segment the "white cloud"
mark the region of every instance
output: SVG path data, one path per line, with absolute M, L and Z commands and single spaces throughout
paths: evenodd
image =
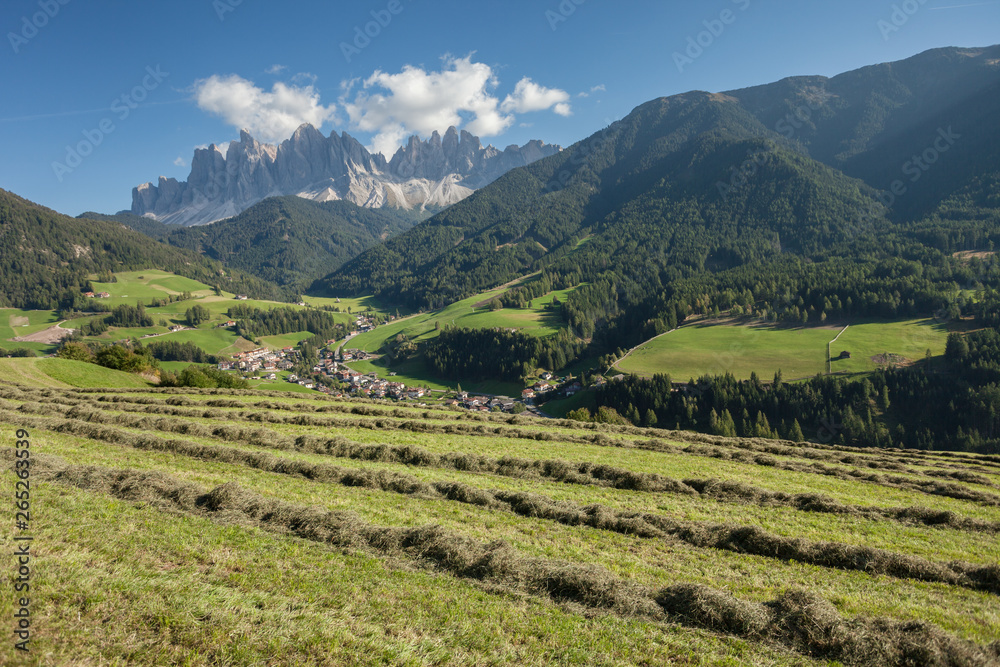
M 285 65 L 275 64 L 265 70 L 265 73 L 273 75 L 279 74 L 287 68 Z
M 246 128 L 257 139 L 267 142 L 276 142 L 286 139 L 303 123 L 309 123 L 319 128 L 326 122 L 334 119 L 334 104 L 326 107 L 321 104 L 319 95 L 311 85 L 301 87 L 277 82 L 269 93 L 258 87 L 252 82 L 236 75 L 224 76 L 214 75 L 208 78 L 196 81 L 194 85 L 194 95 L 199 108 L 219 116 L 229 124 L 240 129 Z
M 179 156 L 174 160 L 173 164 L 178 167 L 187 167 L 186 162 L 183 158 Z
M 604 84 L 601 84 L 594 86 L 587 92 L 582 92 L 578 93 L 578 97 L 582 97 L 585 98 L 597 92 L 606 92 L 606 88 Z
M 427 135 L 436 130 L 443 131 L 450 126 L 462 127 L 479 136 L 494 136 L 502 133 L 514 123 L 514 117 L 498 110 L 499 100 L 490 92 L 498 83 L 491 67 L 481 63 L 473 63 L 470 56 L 463 58 L 446 58 L 441 71 L 430 72 L 418 67 L 406 65 L 400 73 L 392 74 L 377 70 L 362 83 L 362 89 L 349 99 L 353 87 L 347 83 L 341 103 L 355 128 L 373 134 L 372 149 L 390 156 L 409 134 Z
M 551 109 L 556 113 L 563 116 L 569 116 L 572 112 L 569 103 L 570 95 L 565 91 L 559 89 L 547 88 L 535 83 L 529 78 L 525 77 L 518 82 L 512 95 L 506 97 L 500 107 L 502 111 L 523 113 Z
M 318 78 L 317 75 L 307 72 L 301 72 L 294 75 L 291 79 L 293 83 L 300 85 L 314 85 Z
M 493 67 L 473 61 L 470 55 L 463 58 L 445 57 L 438 72 L 407 64 L 398 74 L 377 70 L 364 80 L 354 79 L 341 82 L 340 105 L 346 113 L 351 129 L 371 135 L 370 149 L 390 157 L 413 133 L 425 137 L 435 131 L 443 132 L 450 126 L 460 127 L 480 137 L 492 137 L 502 134 L 517 122 L 516 114 L 550 110 L 562 116 L 571 116 L 570 94 L 562 90 L 544 87 L 525 77 L 517 83 L 513 92 L 501 100 L 494 92 L 499 83 Z M 291 83 L 278 82 L 268 91 L 237 75 L 216 75 L 196 81 L 193 87 L 195 100 L 199 108 L 220 117 L 234 127 L 247 130 L 261 141 L 275 143 L 287 138 L 304 122 L 319 128 L 327 121 L 336 122 L 334 105 L 324 106 L 313 84 L 316 75 L 303 72 L 291 77 Z M 268 68 L 268 73 L 277 74 L 287 69 L 279 64 Z
M 342 82 L 343 92 L 340 103 L 347 113 L 353 128 L 373 135 L 370 149 L 390 157 L 411 133 L 426 136 L 435 131 L 443 132 L 450 126 L 461 127 L 482 138 L 501 135 L 516 122 L 515 114 L 550 109 L 561 116 L 571 115 L 570 95 L 562 90 L 546 88 L 525 77 L 517 85 L 513 94 L 501 101 L 493 92 L 498 84 L 497 75 L 489 65 L 472 62 L 471 55 L 463 58 L 445 57 L 440 71 L 428 71 L 424 68 L 407 65 L 398 73 L 387 73 L 379 69 L 363 81 L 354 80 Z

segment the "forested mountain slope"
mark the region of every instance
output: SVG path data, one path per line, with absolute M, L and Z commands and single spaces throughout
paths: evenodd
M 83 301 L 82 293 L 90 274 L 154 268 L 170 271 L 231 291 L 237 291 L 269 298 L 280 298 L 290 296 L 271 284 L 239 271 L 224 270 L 220 264 L 192 252 L 164 244 L 115 222 L 71 218 L 21 198 L 4 190 L 0 190 L 0 259 L 4 287 L 0 292 L 0 306 L 39 309 L 70 308 Z
M 996 180 L 989 176 L 1000 155 L 997 124 L 987 117 L 1000 103 L 1000 47 L 981 49 L 939 49 L 902 62 L 862 69 L 833 78 L 802 77 L 726 94 L 691 93 L 650 101 L 608 128 L 556 155 L 509 173 L 485 189 L 400 236 L 363 254 L 313 289 L 345 293 L 375 292 L 386 299 L 420 307 L 435 307 L 542 269 L 541 286 L 590 284 L 573 294 L 563 312 L 574 333 L 587 338 L 603 329 L 616 329 L 629 340 L 667 329 L 690 313 L 737 307 L 802 322 L 841 314 L 890 316 L 932 312 L 948 305 L 955 282 L 968 282 L 967 267 L 949 257 L 953 251 L 999 241 L 997 220 L 987 206 L 997 197 Z M 510 305 L 535 295 L 530 286 L 506 299 Z M 943 216 L 963 224 L 942 224 Z
M 411 213 L 392 209 L 366 209 L 346 201 L 314 202 L 295 196 L 268 198 L 234 217 L 208 225 L 193 227 L 169 227 L 165 237 L 167 243 L 202 253 L 227 265 L 276 283 L 303 288 L 317 278 L 328 274 L 370 247 L 413 226 L 417 219 Z

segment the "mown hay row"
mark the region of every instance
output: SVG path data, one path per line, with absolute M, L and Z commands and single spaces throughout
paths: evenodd
M 839 479 L 866 482 L 886 487 L 910 490 L 932 495 L 939 495 L 994 506 L 1000 505 L 1000 496 L 949 482 L 942 482 L 935 480 L 917 480 L 897 475 L 888 475 L 857 469 L 847 469 L 818 462 L 805 463 L 781 460 L 762 454 L 702 445 L 691 445 L 681 450 L 682 452 L 704 457 L 720 459 L 796 472 L 834 477 Z M 946 473 L 953 478 L 959 478 L 964 482 L 995 486 L 990 480 L 974 473 L 962 471 Z M 923 476 L 931 475 L 928 471 L 906 470 L 908 474 Z
M 26 392 L 34 392 L 48 396 L 69 392 L 80 394 L 160 394 L 165 395 L 244 396 L 269 398 L 273 400 L 280 392 L 260 390 L 177 388 L 89 388 L 57 389 L 32 387 L 11 383 L 5 385 Z M 564 419 L 545 422 L 575 429 L 644 436 L 655 435 L 677 439 L 689 438 L 685 441 L 711 444 L 723 444 L 732 438 L 689 432 L 592 423 L 583 423 Z M 972 455 L 962 452 L 939 451 L 935 452 L 908 449 L 886 448 L 878 451 L 888 454 L 906 457 L 917 457 L 927 459 L 969 460 L 975 463 L 1000 467 L 1000 455 Z M 381 406 L 386 405 L 385 401 L 359 398 L 338 398 L 318 394 L 314 395 L 296 395 L 294 400 L 298 402 L 342 402 Z M 784 441 L 762 440 L 766 443 L 779 443 L 794 447 L 807 447 L 814 450 L 845 452 L 855 454 L 864 451 L 852 446 Z M 465 418 L 483 421 L 497 419 L 494 415 L 468 414 L 453 408 L 435 406 L 434 411 L 453 411 L 465 414 Z
M 801 458 L 855 466 L 859 468 L 931 476 L 996 487 L 995 482 L 962 466 L 940 463 L 936 465 L 957 468 L 957 470 L 915 470 L 890 457 L 876 455 L 871 452 L 852 451 L 848 453 L 817 450 L 799 443 L 793 446 L 782 445 L 768 440 L 747 443 L 734 438 L 722 438 L 720 444 L 761 453 Z M 330 406 L 313 406 L 314 413 L 338 412 L 356 415 L 404 419 L 413 419 L 413 414 L 399 409 L 379 410 L 368 405 L 358 406 L 346 405 L 342 407 Z M 259 402 L 248 404 L 230 400 L 216 399 L 200 402 L 204 406 L 257 410 L 296 411 L 295 406 L 271 402 Z M 519 416 L 501 416 L 460 413 L 450 420 L 457 421 L 464 417 L 470 421 L 498 423 L 510 425 L 526 425 L 538 420 Z M 177 406 L 184 405 L 199 405 L 197 401 L 169 399 L 161 404 Z M 425 412 L 424 417 L 445 421 L 450 415 Z M 568 437 L 576 442 L 584 443 L 594 441 L 585 437 L 575 439 Z M 529 431 L 528 438 L 537 439 L 540 431 Z M 690 441 L 692 433 L 685 433 L 681 440 Z M 698 451 L 689 447 L 691 453 Z M 517 437 L 523 437 L 522 431 Z M 676 436 L 678 432 L 670 432 Z
M 630 444 L 647 450 L 689 454 L 697 456 L 730 460 L 808 474 L 819 474 L 849 481 L 857 481 L 895 488 L 971 501 L 990 506 L 1000 506 L 1000 496 L 948 482 L 915 480 L 897 475 L 884 475 L 856 469 L 847 469 L 826 465 L 820 462 L 804 463 L 779 460 L 765 454 L 753 453 L 703 445 L 691 445 L 682 449 L 660 440 L 654 440 Z M 118 405 L 120 409 L 142 413 L 153 413 L 200 418 L 234 418 L 258 422 L 328 427 L 356 427 L 374 429 L 391 428 L 416 432 L 473 435 L 491 435 L 538 440 L 551 440 L 556 438 L 552 434 L 539 432 L 525 432 L 520 429 L 487 429 L 481 425 L 470 428 L 461 424 L 436 425 L 417 421 L 398 422 L 380 419 L 373 420 L 345 420 L 334 417 L 313 417 L 308 415 L 284 416 L 258 412 L 227 414 L 214 409 L 202 411 L 194 409 L 163 406 Z M 626 447 L 630 445 L 598 435 L 581 441 L 602 446 Z M 990 480 L 970 472 L 952 472 L 947 475 L 961 477 L 963 481 L 993 485 Z M 907 470 L 911 474 L 922 476 L 929 471 Z M 773 448 L 769 444 L 762 449 Z
M 622 512 L 597 504 L 584 507 L 569 502 L 558 502 L 539 494 L 481 489 L 457 482 L 426 483 L 410 475 L 384 471 L 360 471 L 327 464 L 317 464 L 229 447 L 203 445 L 188 441 L 133 434 L 111 427 L 73 420 L 32 420 L 32 427 L 76 435 L 137 449 L 174 453 L 196 459 L 244 466 L 272 473 L 298 476 L 319 482 L 369 488 L 409 495 L 419 495 L 508 511 L 522 516 L 556 521 L 566 525 L 584 526 L 643 537 L 672 537 L 696 547 L 732 551 L 782 560 L 794 560 L 819 566 L 956 585 L 1000 594 L 1000 565 L 979 566 L 957 561 L 945 565 L 880 549 L 829 542 L 816 542 L 773 535 L 757 527 L 679 521 L 648 513 Z
M 398 528 L 368 524 L 351 512 L 331 511 L 266 498 L 231 482 L 208 491 L 164 474 L 84 466 L 62 466 L 40 459 L 39 478 L 134 502 L 148 503 L 159 509 L 207 517 L 220 522 L 254 526 L 341 548 L 364 550 L 376 556 L 422 562 L 441 571 L 498 590 L 520 591 L 617 615 L 686 625 L 784 646 L 807 656 L 850 664 L 909 665 L 990 665 L 1000 659 L 1000 641 L 985 647 L 954 637 L 931 623 L 842 617 L 829 602 L 810 592 L 795 588 L 764 604 L 744 601 L 711 587 L 681 583 L 654 590 L 616 577 L 601 567 L 523 556 L 503 541 L 484 543 L 437 526 Z
M 565 483 L 610 486 L 630 490 L 698 495 L 729 503 L 752 503 L 763 506 L 783 506 L 803 511 L 859 516 L 868 519 L 891 519 L 905 524 L 956 529 L 974 532 L 1000 532 L 1000 523 L 964 517 L 953 512 L 920 507 L 886 508 L 846 505 L 820 494 L 791 494 L 763 489 L 743 483 L 716 479 L 690 479 L 679 481 L 658 475 L 628 471 L 608 466 L 555 460 L 526 460 L 509 457 L 498 458 L 462 453 L 435 454 L 412 445 L 361 444 L 342 437 L 326 438 L 305 435 L 294 437 L 259 428 L 224 425 L 214 427 L 173 419 L 114 415 L 80 406 L 65 412 L 53 406 L 25 404 L 20 407 L 25 411 L 53 416 L 63 416 L 95 423 L 108 424 L 202 437 L 213 437 L 227 442 L 281 450 L 294 450 L 342 458 L 493 474 L 517 478 L 531 477 Z
M 657 435 L 681 442 L 729 447 L 764 453 L 853 465 L 867 468 L 943 477 L 994 485 L 990 480 L 981 477 L 974 481 L 965 474 L 952 475 L 947 471 L 906 471 L 897 458 L 919 458 L 921 464 L 969 471 L 968 466 L 944 461 L 967 461 L 978 466 L 1000 467 L 1000 456 L 973 456 L 957 452 L 919 452 L 915 450 L 883 449 L 876 455 L 873 450 L 864 450 L 853 447 L 779 441 L 764 439 L 730 438 L 697 433 L 578 422 L 570 420 L 551 420 L 547 423 L 574 430 L 600 431 L 594 436 L 575 436 L 563 433 L 562 439 L 573 442 L 594 442 L 596 436 L 614 433 L 638 436 Z M 273 396 L 269 393 L 250 390 L 234 390 L 206 389 L 189 392 L 166 399 L 137 398 L 136 402 L 149 405 L 198 406 L 280 410 L 300 412 L 344 412 L 359 415 L 401 418 L 413 418 L 411 414 L 397 408 L 390 409 L 382 403 L 368 399 L 333 399 L 329 397 L 311 397 L 303 400 L 317 405 L 290 404 L 273 401 L 245 402 L 222 399 L 195 401 L 188 398 L 188 394 L 211 395 L 257 395 Z M 471 413 L 450 408 L 437 407 L 423 413 L 445 421 L 454 413 L 453 420 L 514 425 L 539 423 L 531 417 Z M 59 390 L 32 388 L 21 391 L 51 397 L 61 394 L 82 396 L 104 390 Z M 98 401 L 127 402 L 122 396 L 99 396 Z M 181 394 L 175 387 L 155 391 L 167 394 Z M 534 439 L 547 439 L 538 432 L 529 431 L 527 437 Z M 153 390 L 131 389 L 120 393 L 148 392 Z M 614 440 L 604 440 L 598 444 L 611 444 Z M 483 433 L 483 429 L 474 429 L 474 433 Z
M 922 463 L 946 468 L 963 469 L 963 465 L 942 461 L 946 458 L 978 464 L 988 464 L 1000 469 L 1000 461 L 992 462 L 989 457 L 978 457 L 958 452 L 922 452 L 911 450 L 885 449 L 877 451 L 895 454 L 895 458 L 878 454 L 871 450 L 861 450 L 855 447 L 822 445 L 815 443 L 776 444 L 774 440 L 764 440 L 764 445 L 756 444 L 754 450 L 870 468 L 903 472 L 906 468 L 896 458 L 908 458 L 920 459 Z M 157 399 L 132 399 L 135 403 L 183 406 L 202 406 L 225 408 L 303 412 L 338 412 L 358 415 L 403 418 L 411 418 L 412 414 L 398 408 L 378 407 L 366 399 L 345 399 L 341 402 L 325 405 L 305 405 L 299 402 L 256 401 L 252 402 L 236 401 L 229 399 L 212 399 L 205 401 L 193 401 L 187 398 Z M 531 417 L 472 413 L 436 405 L 433 411 L 424 411 L 424 418 L 440 420 L 463 420 L 521 425 L 539 421 Z M 554 420 L 559 426 L 575 430 L 605 428 L 612 431 L 623 428 L 633 435 L 648 435 L 653 429 L 646 428 L 634 431 L 633 427 L 618 427 L 611 425 L 585 424 L 569 420 Z M 731 445 L 734 439 L 687 432 L 663 431 L 681 440 L 703 442 L 705 437 L 712 438 L 715 443 Z M 97 400 L 111 402 L 131 402 L 123 396 L 102 396 Z M 941 476 L 948 477 L 947 472 L 935 471 Z M 364 400 L 364 404 L 357 405 L 358 400 Z

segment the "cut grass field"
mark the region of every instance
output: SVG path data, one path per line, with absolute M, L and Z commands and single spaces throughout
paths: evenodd
M 832 372 L 860 373 L 871 372 L 880 366 L 872 358 L 885 353 L 899 355 L 910 362 L 923 360 L 928 349 L 933 357 L 943 354 L 949 329 L 946 325 L 932 320 L 908 320 L 910 321 L 846 323 L 830 326 L 807 328 L 710 322 L 685 326 L 656 338 L 638 347 L 616 365 L 622 371 L 646 377 L 656 374 L 669 374 L 676 381 L 685 381 L 705 374 L 716 375 L 731 373 L 739 379 L 747 379 L 753 371 L 766 381 L 780 369 L 786 380 L 811 377 L 827 371 L 827 344 L 844 331 L 832 348 L 832 356 L 836 358 L 845 350 L 851 353 L 851 359 L 839 359 L 832 362 Z
M 296 383 L 290 383 L 286 381 L 263 381 L 259 382 L 251 383 L 252 388 L 264 391 L 270 391 L 285 392 L 299 394 L 314 394 L 316 390 L 307 388 Z
M 1000 658 L 999 551 L 1000 509 L 1000 458 L 934 453 L 861 450 L 705 437 L 688 434 L 332 399 L 319 396 L 209 390 L 53 390 L 17 388 L 0 373 L 0 420 L 7 430 L 29 428 L 32 445 L 33 582 L 38 586 L 32 650 L 40 664 L 324 664 L 581 664 L 993 664 Z M 978 501 L 917 490 L 934 479 L 974 493 Z M 0 589 L 0 609 L 12 609 L 12 587 Z M 0 645 L 0 664 L 14 663 L 13 646 Z M 844 474 L 819 474 L 818 463 Z

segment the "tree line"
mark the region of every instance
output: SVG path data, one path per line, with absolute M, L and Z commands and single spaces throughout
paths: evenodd
M 637 425 L 694 430 L 728 436 L 779 438 L 870 447 L 896 447 L 1000 453 L 1000 330 L 988 328 L 966 334 L 950 333 L 941 369 L 932 367 L 929 359 L 908 367 L 880 369 L 862 380 L 837 376 L 820 376 L 803 382 L 785 383 L 779 374 L 768 384 L 754 374 L 749 380 L 737 381 L 731 374 L 703 377 L 676 385 L 667 374 L 645 379 L 632 376 L 605 385 L 597 394 L 597 403 Z M 590 415 L 576 414 L 585 419 Z
M 442 377 L 457 380 L 465 379 L 474 381 L 496 379 L 517 382 L 534 373 L 539 368 L 554 370 L 562 369 L 582 352 L 584 344 L 565 330 L 559 332 L 554 336 L 542 339 L 519 332 L 503 329 L 470 329 L 446 327 L 424 347 L 426 357 L 432 368 Z
M 264 310 L 243 304 L 231 306 L 227 315 L 236 322 L 236 333 L 250 340 L 255 340 L 261 336 L 268 336 L 308 331 L 314 335 L 302 343 L 314 348 L 324 347 L 327 341 L 345 337 L 348 332 L 348 327 L 337 322 L 330 312 L 317 309 L 297 309 L 286 307 Z

